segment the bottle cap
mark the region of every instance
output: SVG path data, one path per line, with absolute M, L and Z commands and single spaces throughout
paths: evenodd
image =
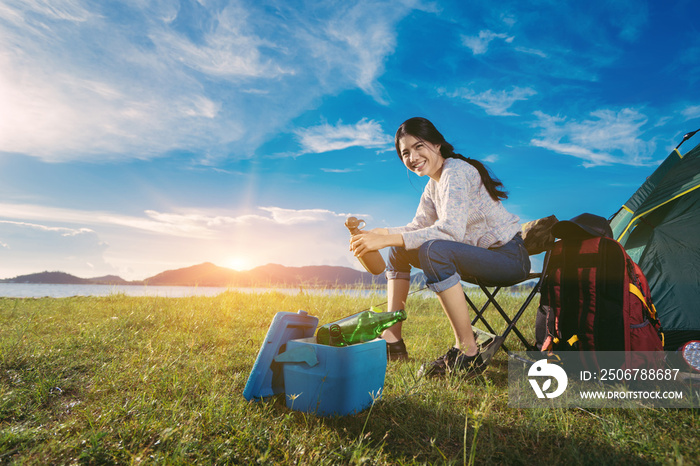
M 351 228 L 349 229 L 360 228 L 360 229 L 364 226 L 365 222 L 365 221 L 361 219 L 357 219 L 356 217 L 351 216 L 347 218 L 345 223 L 346 227 Z

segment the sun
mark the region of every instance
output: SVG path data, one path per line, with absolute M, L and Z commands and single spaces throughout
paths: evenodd
M 245 257 L 239 256 L 230 257 L 225 261 L 224 266 L 231 269 L 239 271 L 249 270 L 251 266 L 251 261 Z

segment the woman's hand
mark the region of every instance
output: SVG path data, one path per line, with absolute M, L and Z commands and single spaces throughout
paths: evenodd
M 376 228 L 368 231 L 362 230 L 357 234 L 350 238 L 351 247 L 349 248 L 353 251 L 354 255 L 358 257 L 370 251 L 382 249 L 382 248 L 392 246 L 404 246 L 402 235 L 398 234 L 390 235 L 386 228 Z

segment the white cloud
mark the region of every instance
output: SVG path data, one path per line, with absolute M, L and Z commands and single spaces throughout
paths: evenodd
M 84 0 L 42 1 L 5 1 L 0 7 L 0 132 L 0 150 L 21 153 L 53 161 L 88 159 L 154 158 L 175 150 L 206 152 L 211 162 L 226 157 L 250 157 L 271 134 L 275 134 L 324 95 L 348 89 L 360 89 L 380 102 L 386 103 L 378 78 L 383 74 L 385 61 L 396 47 L 396 24 L 419 4 L 409 1 L 314 6 L 313 14 L 298 5 L 279 4 L 273 9 L 249 0 L 235 0 L 222 5 L 177 4 L 169 1 L 124 3 L 119 13 L 106 4 Z
M 262 207 L 259 209 L 270 213 L 275 223 L 283 225 L 308 224 L 309 223 L 324 222 L 330 220 L 335 222 L 339 218 L 344 218 L 344 214 L 338 214 L 328 210 L 322 209 L 287 209 L 276 207 Z
M 304 153 L 321 153 L 353 147 L 376 148 L 385 148 L 392 145 L 392 138 L 384 133 L 379 123 L 364 118 L 353 125 L 345 125 L 339 122 L 335 125 L 324 124 L 308 128 L 297 130 L 296 133 Z
M 5 203 L 0 205 L 0 215 L 4 218 L 50 222 L 58 224 L 87 225 L 107 225 L 113 227 L 122 227 L 162 235 L 184 237 L 194 237 L 205 238 L 210 235 L 209 224 L 215 223 L 215 219 L 210 217 L 167 214 L 161 214 L 154 211 L 146 211 L 144 217 L 131 216 L 103 211 L 88 211 L 50 207 L 28 204 L 13 204 Z
M 530 48 L 522 47 L 515 47 L 514 50 L 518 51 L 518 52 L 537 56 L 541 58 L 548 58 L 548 54 L 542 50 Z
M 266 58 L 261 49 L 278 47 L 275 43 L 264 39 L 247 30 L 251 20 L 249 11 L 240 4 L 232 3 L 217 14 L 210 30 L 204 31 L 203 37 L 196 42 L 172 29 L 166 27 L 154 29 L 150 37 L 160 50 L 171 59 L 208 75 L 222 77 L 263 77 L 272 79 L 284 74 L 293 74 L 293 69 L 286 69 L 271 58 Z
M 486 53 L 490 44 L 493 40 L 500 39 L 510 44 L 514 39 L 514 37 L 503 33 L 497 33 L 487 30 L 481 30 L 477 36 L 462 36 L 462 44 L 471 49 L 474 55 L 478 55 Z
M 89 277 L 112 273 L 117 270 L 105 261 L 104 254 L 108 246 L 92 229 L 84 228 L 49 227 L 44 225 L 26 222 L 0 221 L 0 236 L 3 240 L 0 250 L 0 278 L 10 278 L 20 275 L 45 271 L 69 270 L 78 276 Z
M 337 169 L 325 168 L 321 168 L 321 172 L 322 171 L 326 173 L 349 173 L 357 171 L 357 169 L 345 168 L 347 169 Z
M 403 15 L 401 9 L 392 11 L 391 5 L 380 5 L 375 13 L 371 14 L 360 4 L 351 7 L 334 16 L 325 26 L 325 40 L 317 42 L 329 47 L 328 53 L 335 49 L 340 54 L 332 58 L 333 66 L 341 68 L 343 72 L 353 79 L 357 86 L 380 101 L 384 101 L 381 95 L 382 91 L 376 80 L 384 71 L 384 60 L 396 46 L 396 34 L 393 29 L 396 21 Z M 398 10 L 400 16 L 395 15 Z
M 562 117 L 548 115 L 538 111 L 534 115 L 539 119 L 534 125 L 540 128 L 538 137 L 531 140 L 532 145 L 582 159 L 584 166 L 608 165 L 613 164 L 644 165 L 650 162 L 650 157 L 655 147 L 655 142 L 642 140 L 642 127 L 649 121 L 645 115 L 634 109 L 625 108 L 618 111 L 604 109 L 591 112 L 590 118 L 580 121 L 572 120 Z
M 700 105 L 696 105 L 692 106 L 689 106 L 682 110 L 682 114 L 685 118 L 686 120 L 697 119 L 695 118 L 700 118 Z
M 228 228 L 239 226 L 264 223 L 280 225 L 288 225 L 321 221 L 344 216 L 324 209 L 288 209 L 272 206 L 259 207 L 261 214 L 246 213 L 237 215 L 231 212 L 212 212 L 206 209 L 181 209 L 175 212 L 160 212 L 153 210 L 144 210 L 144 216 L 129 216 L 110 212 L 90 211 L 49 207 L 38 205 L 1 203 L 0 207 L 1 217 L 14 220 L 0 221 L 5 223 L 22 224 L 21 220 L 28 220 L 61 224 L 122 227 L 169 236 L 206 239 Z M 65 236 L 77 231 L 82 233 L 83 229 L 63 227 L 32 226 L 55 231 Z
M 208 261 L 224 266 L 237 262 L 252 267 L 269 263 L 277 263 L 289 266 L 320 265 L 360 266 L 348 248 L 348 233 L 344 223 L 347 214 L 321 209 L 291 209 L 274 206 L 261 207 L 252 212 L 213 211 L 209 209 L 179 209 L 169 212 L 147 211 L 141 216 L 126 216 L 113 213 L 51 208 L 38 205 L 0 204 L 0 211 L 6 220 L 0 220 L 0 278 L 48 270 L 59 270 L 85 277 L 116 273 L 126 279 L 143 279 L 169 269 L 188 266 Z
M 384 72 L 386 59 L 391 55 L 397 46 L 396 24 L 413 10 L 432 12 L 438 11 L 436 6 L 416 0 L 391 0 L 389 1 L 357 2 L 325 2 L 315 4 L 313 14 L 309 14 L 306 10 L 293 5 L 284 11 L 296 49 L 308 52 L 309 57 L 304 57 L 302 64 L 311 70 L 324 88 L 337 88 L 339 83 L 345 84 L 349 82 L 353 86 L 359 88 L 383 105 L 388 103 L 378 79 Z
M 505 90 L 495 91 L 491 89 L 481 93 L 478 93 L 471 89 L 463 88 L 452 92 L 440 91 L 444 94 L 452 98 L 460 98 L 465 100 L 484 109 L 487 114 L 497 116 L 516 116 L 517 114 L 508 110 L 518 101 L 524 101 L 538 93 L 530 88 L 513 87 L 509 90 Z
M 47 33 L 50 28 L 48 21 L 58 20 L 62 21 L 78 23 L 86 21 L 95 16 L 83 7 L 80 0 L 57 0 L 49 2 L 38 0 L 6 0 L 0 7 L 0 19 L 24 27 L 34 28 L 34 32 L 38 32 L 42 31 Z M 47 21 L 40 19 L 45 17 Z
M 209 98 L 193 86 L 182 87 L 183 74 L 172 69 L 170 82 L 159 75 L 153 64 L 159 61 L 154 57 L 148 58 L 140 52 L 134 52 L 132 59 L 150 62 L 144 66 L 124 63 L 114 50 L 93 51 L 110 57 L 114 64 L 94 62 L 95 69 L 75 69 L 70 60 L 62 61 L 64 51 L 52 51 L 53 43 L 46 50 L 0 49 L 0 99 L 3 103 L 3 110 L 0 114 L 0 146 L 3 151 L 23 153 L 52 161 L 93 158 L 96 154 L 104 158 L 125 157 L 145 158 L 160 155 L 172 149 L 210 145 L 212 140 L 221 142 L 239 133 L 236 123 L 217 120 L 221 103 Z M 9 37 L 0 29 L 0 39 Z M 35 49 L 40 49 L 42 45 L 34 44 Z M 141 80 L 128 74 L 140 75 Z

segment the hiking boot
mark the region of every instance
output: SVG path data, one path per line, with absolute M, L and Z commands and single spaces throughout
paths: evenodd
M 399 341 L 391 343 L 387 343 L 387 359 L 391 361 L 408 360 L 408 353 L 403 339 L 399 340 Z
M 448 350 L 446 354 L 432 362 L 422 365 L 418 372 L 418 378 L 425 376 L 431 378 L 436 378 L 443 377 L 449 374 L 460 375 L 466 376 L 480 373 L 486 368 L 480 352 L 473 356 L 468 356 L 455 346 Z

